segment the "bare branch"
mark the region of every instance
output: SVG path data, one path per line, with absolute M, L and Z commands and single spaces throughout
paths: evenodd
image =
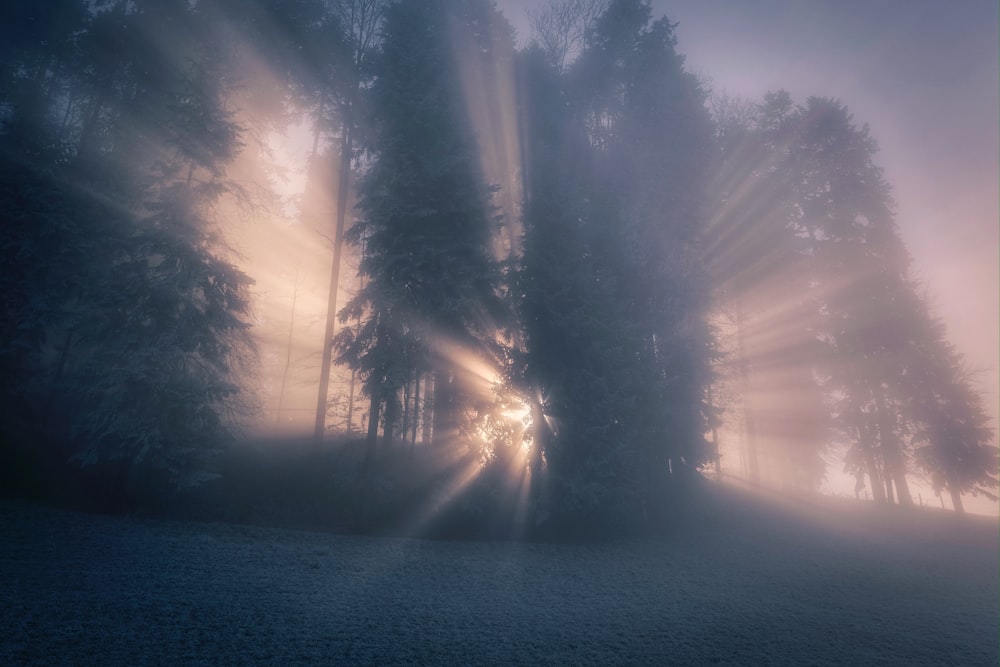
M 532 25 L 533 39 L 541 48 L 552 65 L 561 71 L 586 47 L 588 36 L 596 20 L 606 10 L 607 0 L 550 0 L 537 11 L 529 12 Z

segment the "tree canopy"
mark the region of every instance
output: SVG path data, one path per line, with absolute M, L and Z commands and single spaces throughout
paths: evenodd
M 210 457 L 238 435 L 240 418 L 255 413 L 255 391 L 267 383 L 254 363 L 266 316 L 254 310 L 267 298 L 252 291 L 254 270 L 227 241 L 244 211 L 266 208 L 274 218 L 295 217 L 274 205 L 277 167 L 261 163 L 270 134 L 305 127 L 310 138 L 310 190 L 325 193 L 285 227 L 309 227 L 334 245 L 317 398 L 316 444 L 322 447 L 331 403 L 330 358 L 352 373 L 346 439 L 353 437 L 354 379 L 369 403 L 359 503 L 376 505 L 410 473 L 434 493 L 468 484 L 465 506 L 550 526 L 648 526 L 684 509 L 700 470 L 736 466 L 721 455 L 723 438 L 738 441 L 741 475 L 797 492 L 816 491 L 837 466 L 878 503 L 913 504 L 915 484 L 949 495 L 957 512 L 966 493 L 997 499 L 996 436 L 974 380 L 915 279 L 875 140 L 840 100 L 772 92 L 755 102 L 714 95 L 677 50 L 677 24 L 654 14 L 649 0 L 554 1 L 534 14 L 535 34 L 519 49 L 510 23 L 490 0 L 202 0 L 187 2 L 59 0 L 44 6 L 9 2 L 0 12 L 0 198 L 3 311 L 0 333 L 4 426 L 17 451 L 102 471 L 116 493 L 147 486 L 163 494 L 210 478 Z M 341 288 L 341 258 L 357 271 Z M 294 306 L 286 350 L 291 359 Z

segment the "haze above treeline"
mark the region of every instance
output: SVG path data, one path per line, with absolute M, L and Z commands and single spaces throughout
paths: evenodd
M 963 506 L 963 495 L 997 500 L 997 440 L 974 377 L 924 295 L 895 219 L 889 175 L 877 166 L 877 141 L 842 101 L 818 96 L 797 100 L 781 89 L 750 101 L 712 92 L 677 51 L 677 26 L 640 0 L 562 0 L 539 7 L 520 48 L 504 14 L 486 0 L 203 0 L 187 3 L 58 0 L 43 8 L 12 2 L 0 12 L 0 185 L 5 301 L 0 353 L 8 482 L 24 493 L 46 495 L 65 478 L 114 507 L 225 487 L 240 461 L 274 455 L 239 445 L 261 424 L 283 425 L 306 393 L 316 405 L 313 444 L 293 446 L 304 486 L 334 486 L 337 518 L 364 527 L 396 520 L 413 509 L 502 526 L 648 526 L 683 512 L 704 474 L 732 475 L 792 493 L 814 493 L 832 477 L 847 475 L 857 496 L 882 504 Z M 289 206 L 287 141 L 307 146 L 304 194 Z

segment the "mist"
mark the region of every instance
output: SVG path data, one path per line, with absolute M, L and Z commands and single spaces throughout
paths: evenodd
M 12 638 L 0 644 L 0 661 L 18 664 L 98 659 L 101 636 L 152 637 L 150 648 L 125 638 L 109 663 L 210 661 L 496 663 L 510 644 L 514 663 L 814 662 L 994 663 L 997 589 L 996 238 L 996 143 L 996 35 L 981 32 L 995 6 L 944 10 L 926 5 L 897 23 L 885 10 L 768 4 L 750 21 L 736 5 L 625 0 L 554 0 L 543 4 L 473 0 L 201 0 L 185 3 L 61 0 L 51 7 L 12 6 L 0 10 L 0 157 L 4 314 L 0 338 L 0 512 Z M 953 54 L 917 48 L 932 23 L 963 44 Z M 330 607 L 335 633 L 317 620 L 292 628 L 287 610 Z M 79 621 L 88 600 L 102 609 L 127 609 Z M 252 638 L 237 629 L 252 616 L 267 630 Z M 83 572 L 73 592 L 58 581 L 57 572 Z M 220 659 L 223 637 L 239 637 L 237 652 Z M 80 626 L 59 631 L 63 603 Z M 214 631 L 195 617 L 222 617 Z M 248 581 L 275 583 L 251 595 Z

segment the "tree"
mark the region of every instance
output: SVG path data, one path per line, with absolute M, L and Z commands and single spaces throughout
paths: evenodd
M 683 59 L 676 54 L 672 26 L 665 18 L 652 23 L 648 2 L 613 1 L 595 23 L 586 48 L 563 77 L 539 50 L 529 56 L 525 66 L 531 123 L 523 266 L 519 286 L 525 345 L 524 379 L 535 399 L 537 457 L 544 454 L 550 508 L 565 519 L 645 517 L 662 505 L 654 500 L 689 468 L 697 467 L 705 458 L 706 400 L 710 340 L 703 316 L 705 299 L 695 262 L 710 128 L 698 83 L 683 70 Z
M 458 434 L 459 416 L 468 379 L 467 371 L 449 352 L 457 348 L 483 355 L 491 346 L 502 311 L 496 289 L 498 272 L 490 253 L 493 212 L 490 205 L 490 190 L 481 180 L 472 132 L 455 71 L 454 39 L 471 39 L 487 58 L 493 48 L 509 47 L 511 35 L 508 25 L 505 38 L 481 27 L 504 20 L 488 3 L 470 2 L 402 2 L 388 9 L 384 26 L 383 50 L 374 66 L 375 79 L 371 92 L 373 138 L 371 148 L 373 162 L 360 187 L 362 213 L 347 238 L 365 248 L 360 268 L 366 284 L 340 313 L 342 323 L 361 317 L 360 323 L 342 330 L 336 338 L 340 361 L 359 370 L 371 401 L 368 459 L 374 450 L 377 424 L 384 408 L 384 440 L 391 442 L 400 389 L 416 371 L 434 371 L 434 442 L 452 445 Z
M 613 1 L 592 30 L 592 46 L 583 53 L 571 72 L 582 119 L 596 153 L 596 187 L 608 194 L 601 215 L 618 222 L 614 226 L 594 218 L 595 247 L 615 251 L 598 258 L 614 270 L 617 298 L 625 308 L 624 319 L 635 327 L 631 353 L 639 388 L 637 412 L 642 442 L 659 444 L 635 461 L 644 473 L 698 466 L 703 460 L 704 409 L 710 341 L 704 318 L 707 298 L 698 259 L 711 131 L 704 105 L 704 94 L 695 78 L 683 70 L 684 58 L 677 53 L 673 25 L 665 17 L 653 22 L 648 2 Z
M 736 303 L 737 311 L 752 314 L 739 318 L 740 360 L 745 388 L 752 385 L 755 408 L 746 418 L 774 456 L 808 487 L 821 479 L 825 403 L 833 408 L 833 421 L 850 443 L 845 455 L 845 470 L 857 476 L 860 490 L 867 476 L 875 501 L 912 505 L 908 479 L 915 463 L 932 476 L 936 489 L 989 491 L 996 478 L 989 473 L 993 453 L 986 419 L 938 325 L 933 325 L 910 272 L 910 258 L 898 234 L 889 187 L 874 159 L 878 148 L 865 127 L 857 128 L 847 108 L 832 99 L 814 98 L 797 107 L 786 92 L 770 93 L 752 114 L 728 103 L 717 107 L 722 167 L 716 193 L 720 203 L 710 257 L 726 298 Z
M 341 260 L 348 203 L 351 198 L 350 184 L 360 89 L 371 52 L 376 48 L 377 30 L 390 0 L 341 0 L 335 4 L 336 15 L 347 32 L 347 41 L 350 46 L 350 62 L 346 79 L 337 104 L 340 120 L 340 160 L 338 172 L 337 205 L 329 294 L 320 375 L 314 438 L 318 444 L 322 440 L 328 408 L 328 392 L 330 369 L 334 348 L 333 334 L 335 329 Z
M 249 279 L 224 258 L 225 248 L 209 216 L 211 204 L 237 189 L 225 179 L 225 166 L 241 149 L 241 130 L 226 107 L 227 72 L 221 44 L 202 41 L 191 7 L 108 2 L 74 26 L 70 52 L 46 59 L 42 74 L 53 93 L 43 100 L 42 118 L 62 117 L 62 122 L 42 131 L 12 137 L 13 127 L 3 127 L 3 213 L 15 233 L 8 239 L 17 265 L 9 275 L 11 292 L 25 296 L 14 303 L 3 349 L 27 346 L 23 363 L 2 359 L 30 382 L 7 389 L 20 394 L 33 423 L 28 429 L 73 445 L 68 453 L 84 464 L 114 465 L 125 480 L 162 492 L 198 480 L 204 456 L 224 443 L 241 405 L 241 370 L 252 354 L 247 325 Z M 191 44 L 190 59 L 180 68 L 145 39 L 153 28 L 175 28 L 179 45 Z M 16 119 L 28 110 L 13 100 L 9 116 Z M 57 151 L 23 150 L 29 144 L 62 147 Z
M 603 14 L 607 3 L 603 0 L 552 0 L 547 2 L 539 9 L 531 13 L 532 33 L 533 40 L 548 63 L 558 71 L 563 73 L 569 61 L 586 46 L 589 35 L 597 18 Z
M 912 503 L 906 478 L 907 469 L 901 424 L 896 418 L 899 402 L 905 399 L 901 385 L 899 360 L 906 347 L 912 315 L 898 296 L 912 289 L 907 274 L 910 259 L 898 238 L 888 186 L 880 168 L 873 163 L 877 148 L 866 127 L 856 129 L 846 108 L 832 100 L 811 97 L 799 112 L 790 137 L 795 199 L 801 212 L 797 226 L 809 241 L 827 313 L 823 332 L 835 358 L 828 370 L 841 395 L 839 418 L 846 432 L 853 436 L 855 453 L 849 454 L 849 461 L 864 460 L 872 481 L 881 476 L 887 501 L 897 497 L 902 504 Z M 882 489 L 872 490 L 876 498 L 882 497 Z M 853 276 L 846 282 L 841 276 Z
M 956 513 L 964 512 L 962 494 L 982 495 L 996 502 L 998 456 L 995 435 L 980 395 L 975 391 L 972 374 L 965 365 L 962 356 L 946 341 L 944 323 L 927 315 L 922 320 L 920 343 L 913 352 L 919 358 L 916 368 L 912 418 L 917 422 L 913 439 L 915 446 L 914 457 L 917 464 L 929 477 L 935 492 L 948 491 Z M 925 304 L 923 315 L 929 310 Z
M 788 155 L 792 102 L 786 93 L 767 94 L 761 105 L 717 95 L 711 102 L 716 129 L 714 177 L 710 190 L 716 206 L 707 236 L 705 258 L 715 289 L 720 317 L 734 333 L 720 342 L 726 352 L 722 369 L 729 365 L 738 380 L 744 450 L 741 454 L 749 480 L 756 482 L 776 482 L 787 488 L 814 490 L 826 474 L 823 453 L 829 438 L 829 417 L 817 374 L 825 349 L 820 339 L 822 305 L 808 235 L 802 232 L 793 184 L 796 177 Z

